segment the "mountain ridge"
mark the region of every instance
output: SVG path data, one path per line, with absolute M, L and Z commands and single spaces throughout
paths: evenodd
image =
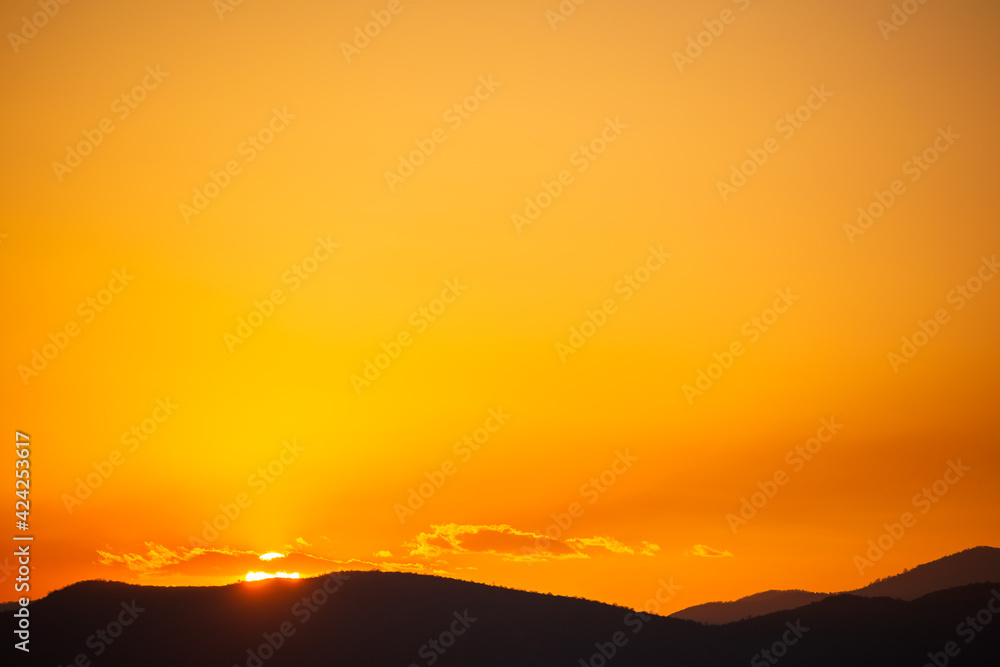
M 765 614 L 792 609 L 838 594 L 851 594 L 861 597 L 887 597 L 905 600 L 913 600 L 933 592 L 975 583 L 1000 580 L 1000 547 L 977 546 L 921 564 L 897 574 L 878 579 L 860 588 L 838 593 L 823 593 L 796 589 L 764 591 L 729 601 L 715 601 L 692 606 L 671 614 L 670 617 L 712 624 L 728 623 Z
M 261 667 L 350 665 L 356 667 L 473 665 L 477 667 L 573 665 L 645 666 L 673 664 L 695 667 L 770 664 L 764 654 L 782 650 L 781 667 L 807 666 L 925 664 L 928 655 L 956 640 L 956 624 L 1000 598 L 1000 583 L 984 583 L 938 591 L 911 601 L 837 593 L 803 606 L 724 625 L 705 625 L 689 620 L 644 614 L 617 605 L 413 573 L 368 571 L 335 573 L 310 579 L 278 579 L 210 587 L 166 587 L 91 580 L 67 586 L 31 604 L 32 656 L 40 664 L 67 665 L 89 662 L 102 667 L 167 665 Z M 999 664 L 1000 632 L 983 632 L 949 664 L 973 667 Z M 7 623 L 13 622 L 9 611 L 0 613 Z

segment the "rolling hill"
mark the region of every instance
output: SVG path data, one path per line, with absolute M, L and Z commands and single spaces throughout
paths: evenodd
M 31 665 L 151 666 L 302 667 L 343 665 L 352 667 L 475 666 L 666 666 L 767 665 L 779 652 L 781 666 L 872 665 L 921 665 L 950 641 L 961 644 L 960 653 L 949 665 L 1000 665 L 1000 618 L 965 643 L 957 628 L 964 618 L 978 614 L 994 597 L 1000 607 L 1000 583 L 975 584 L 931 593 L 910 601 L 847 594 L 831 596 L 796 609 L 777 612 L 726 625 L 703 625 L 689 620 L 641 615 L 625 608 L 578 599 L 513 590 L 433 576 L 375 571 L 342 573 L 304 580 L 272 580 L 219 587 L 153 587 L 101 581 L 82 582 L 55 592 L 31 604 Z M 6 628 L 13 626 L 12 610 L 1 612 Z
M 853 595 L 864 597 L 889 597 L 905 600 L 913 600 L 933 592 L 980 582 L 1000 582 L 1000 549 L 982 546 L 966 550 L 916 567 L 899 574 L 878 580 L 864 587 L 848 592 Z M 672 614 L 671 617 L 711 624 L 722 624 L 765 614 L 791 609 L 823 599 L 831 594 L 796 590 L 775 590 L 756 594 L 728 602 L 711 602 L 693 606 Z

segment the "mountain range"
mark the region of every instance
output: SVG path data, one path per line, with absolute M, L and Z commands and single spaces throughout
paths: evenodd
M 31 664 L 88 667 L 138 666 L 295 667 L 331 666 L 376 667 L 471 666 L 580 667 L 779 665 L 792 667 L 925 665 L 1000 666 L 1000 598 L 1000 572 L 993 568 L 999 549 L 977 548 L 941 559 L 855 591 L 809 600 L 810 593 L 784 591 L 742 599 L 739 614 L 748 609 L 753 617 L 724 624 L 705 624 L 684 618 L 647 615 L 622 607 L 574 598 L 509 589 L 427 575 L 372 571 L 339 573 L 308 579 L 278 579 L 216 587 L 157 587 L 102 581 L 81 581 L 29 604 Z M 776 599 L 783 604 L 805 599 L 805 605 L 755 614 Z M 15 627 L 14 609 L 7 606 L 0 612 L 6 628 Z M 6 650 L 13 652 L 9 633 Z
M 913 568 L 846 593 L 862 597 L 889 597 L 904 600 L 913 600 L 933 592 L 979 582 L 995 582 L 1000 580 L 1000 549 L 989 547 L 975 547 Z M 670 617 L 712 624 L 721 624 L 795 608 L 824 599 L 832 594 L 795 590 L 771 590 L 727 602 L 712 602 L 698 605 L 673 613 Z

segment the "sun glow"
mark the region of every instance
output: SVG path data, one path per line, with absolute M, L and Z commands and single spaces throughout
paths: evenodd
M 287 578 L 296 579 L 300 578 L 299 573 L 294 573 L 278 572 L 273 574 L 262 572 L 248 572 L 246 576 L 246 581 L 254 581 L 277 578 Z
M 276 558 L 283 558 L 284 554 L 279 553 L 275 552 L 270 552 L 259 556 L 259 559 L 265 561 L 269 561 Z

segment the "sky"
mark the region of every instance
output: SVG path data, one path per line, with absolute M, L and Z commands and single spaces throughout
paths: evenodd
M 997 126 L 1000 6 L 984 0 L 926 3 L 773 0 L 467 3 L 452 0 L 132 3 L 108 0 L 57 5 L 16 0 L 0 9 L 7 44 L 0 60 L 3 119 L 0 214 L 3 432 L 30 434 L 30 531 L 33 553 L 30 596 L 95 577 L 156 585 L 228 585 L 250 572 L 316 574 L 347 568 L 416 572 L 599 600 L 663 613 L 770 589 L 849 590 L 965 548 L 998 544 L 997 340 L 1000 328 Z M 15 599 L 12 547 L 0 561 L 0 600 Z M 16 471 L 17 449 L 0 461 Z

